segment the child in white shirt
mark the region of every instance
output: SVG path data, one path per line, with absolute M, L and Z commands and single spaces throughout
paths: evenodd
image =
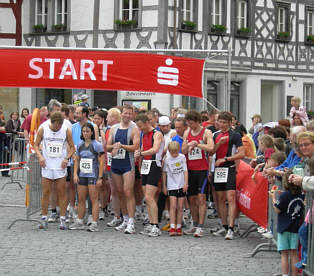
M 170 204 L 170 228 L 169 233 L 171 237 L 176 235 L 181 236 L 182 232 L 181 226 L 182 222 L 183 209 L 184 201 L 188 187 L 188 174 L 185 156 L 180 153 L 180 146 L 178 142 L 173 141 L 168 144 L 169 153 L 165 159 L 164 164 L 162 177 L 163 183 L 163 191 L 165 195 L 169 194 Z

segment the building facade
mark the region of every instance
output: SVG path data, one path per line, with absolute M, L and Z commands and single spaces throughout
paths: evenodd
M 0 0 L 0 45 L 15 45 L 47 47 L 119 48 L 130 49 L 185 49 L 191 52 L 180 55 L 207 59 L 204 74 L 204 99 L 131 91 L 103 91 L 85 91 L 90 95 L 91 104 L 103 107 L 122 104 L 126 102 L 141 106 L 157 107 L 163 113 L 169 114 L 171 106 L 180 106 L 202 110 L 210 107 L 209 102 L 221 110 L 229 109 L 245 124 L 249 127 L 251 116 L 256 113 L 261 114 L 264 121 L 274 121 L 287 116 L 292 96 L 300 96 L 309 111 L 313 103 L 314 43 L 314 2 L 310 0 L 140 0 L 79 0 L 49 0 L 9 1 Z M 15 95 L 19 101 L 19 108 L 26 106 L 30 108 L 46 104 L 52 96 L 67 104 L 72 102 L 72 90 L 41 89 L 31 88 L 10 89 L 0 88 L 0 97 L 5 93 Z M 206 55 L 192 52 L 200 50 L 225 50 L 232 49 L 231 62 L 231 70 L 228 71 L 228 55 L 224 53 L 210 53 Z M 14 10 L 12 5 L 19 3 L 21 10 L 19 15 L 17 5 Z M 17 30 L 21 21 L 21 32 Z M 2 36 L 11 33 L 11 37 Z M 21 16 L 20 22 L 16 17 Z

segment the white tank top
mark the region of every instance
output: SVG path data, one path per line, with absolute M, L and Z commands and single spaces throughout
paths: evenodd
M 67 151 L 66 150 L 66 136 L 67 128 L 64 123 L 60 130 L 56 132 L 52 131 L 49 126 L 51 124 L 48 124 L 43 127 L 43 138 L 42 142 L 43 148 L 43 156 L 46 161 L 46 165 L 45 169 L 58 170 L 62 170 L 61 165 L 62 161 L 66 158 Z

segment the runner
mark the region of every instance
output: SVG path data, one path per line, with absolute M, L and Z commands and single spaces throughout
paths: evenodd
M 212 135 L 211 131 L 201 126 L 201 117 L 199 113 L 195 111 L 190 111 L 184 115 L 190 129 L 184 133 L 184 141 L 182 145 L 182 153 L 187 155 L 187 164 L 189 176 L 188 192 L 188 196 L 193 223 L 190 229 L 184 232 L 185 234 L 189 235 L 193 234 L 196 237 L 203 237 L 203 232 L 202 228 L 204 223 L 207 209 L 206 204 L 207 181 L 208 167 L 208 161 L 206 155 L 207 152 L 211 152 L 214 147 Z
M 85 213 L 85 204 L 88 191 L 92 206 L 92 221 L 86 231 L 95 232 L 99 231 L 98 224 L 99 211 L 98 198 L 98 188 L 102 185 L 104 161 L 104 150 L 102 144 L 95 140 L 95 133 L 93 125 L 90 123 L 86 123 L 82 128 L 82 133 L 81 138 L 83 141 L 78 145 L 76 153 L 74 168 L 74 181 L 78 186 L 78 197 L 79 201 L 78 206 L 78 219 L 68 228 L 71 230 L 80 230 L 85 229 L 83 221 Z M 79 175 L 77 174 L 79 169 Z
M 121 123 L 116 125 L 111 128 L 107 145 L 107 150 L 112 152 L 112 160 L 111 167 L 112 177 L 117 189 L 119 196 L 121 208 L 124 220 L 122 224 L 115 229 L 119 231 L 123 231 L 127 234 L 135 234 L 135 228 L 134 218 L 135 210 L 135 205 L 134 188 L 135 174 L 134 151 L 138 149 L 140 141 L 139 132 L 134 122 L 131 121 L 133 113 L 133 107 L 128 105 L 122 107 L 121 119 Z
M 218 209 L 218 213 L 221 219 L 223 227 L 217 231 L 212 234 L 218 236 L 225 235 L 225 240 L 232 240 L 234 237 L 234 223 L 237 215 L 236 196 L 236 172 L 235 161 L 241 159 L 245 156 L 245 150 L 243 146 L 240 134 L 231 129 L 232 121 L 232 115 L 228 112 L 221 112 L 218 117 L 218 123 L 220 130 L 214 134 L 214 141 L 215 145 L 214 152 L 216 152 L 216 157 L 214 177 L 214 185 L 217 197 Z M 229 214 L 229 228 L 228 226 L 227 217 Z M 228 210 L 226 206 L 226 199 L 228 202 Z
M 73 154 L 75 150 L 70 130 L 63 125 L 63 116 L 60 112 L 56 112 L 50 117 L 51 123 L 39 129 L 35 143 L 34 148 L 39 160 L 40 165 L 42 168 L 42 214 L 41 223 L 39 226 L 40 229 L 48 229 L 48 222 L 47 215 L 48 211 L 49 197 L 51 192 L 52 184 L 55 181 L 57 189 L 60 208 L 60 224 L 59 228 L 63 230 L 67 229 L 65 220 L 67 200 L 65 188 L 67 171 L 66 169 L 68 161 Z M 42 142 L 42 152 L 41 154 L 39 146 Z M 67 150 L 66 141 L 69 146 L 69 150 Z
M 158 191 L 158 183 L 161 177 L 161 163 L 164 140 L 163 139 L 162 133 L 154 129 L 150 124 L 149 119 L 147 115 L 141 114 L 136 117 L 135 121 L 139 130 L 143 132 L 142 144 L 141 149 L 135 152 L 135 158 L 139 158 L 142 163 L 141 166 L 142 183 L 144 192 L 145 199 L 147 206 L 150 224 L 149 223 L 142 233 L 147 234 L 152 237 L 157 237 L 161 235 L 158 223 L 158 211 L 157 204 L 156 195 Z

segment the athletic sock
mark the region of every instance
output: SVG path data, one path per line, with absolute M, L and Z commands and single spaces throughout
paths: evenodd
M 226 229 L 224 230 L 228 230 L 228 225 L 223 225 L 223 227 Z
M 233 227 L 229 226 L 229 229 L 233 231 L 234 231 Z
M 133 224 L 134 224 L 134 218 L 129 218 L 128 223 Z
M 181 224 L 177 224 L 177 227 L 175 228 L 180 229 L 181 228 Z
M 47 216 L 42 216 L 42 220 L 47 220 Z
M 193 227 L 198 227 L 198 224 L 200 223 L 193 221 Z
M 54 213 L 57 213 L 57 209 L 56 208 L 51 210 L 53 214 Z
M 198 226 L 199 228 L 203 228 L 203 224 L 199 224 Z
M 175 224 L 170 224 L 170 228 L 174 229 L 175 228 Z

